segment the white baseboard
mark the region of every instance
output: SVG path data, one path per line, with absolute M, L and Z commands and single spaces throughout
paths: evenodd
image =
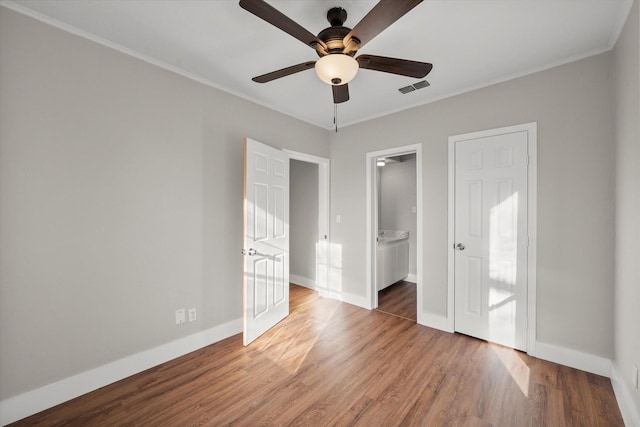
M 329 290 L 322 288 L 318 288 L 317 290 L 322 297 L 334 299 L 343 302 L 363 308 L 370 310 L 372 309 L 370 302 L 364 297 L 358 296 L 344 292 Z
M 418 312 L 417 317 L 417 323 L 421 325 L 451 333 L 453 333 L 454 329 L 452 323 L 448 317 L 434 314 L 426 312 Z
M 417 283 L 417 275 L 412 273 L 409 273 L 407 277 L 403 280 L 409 281 L 407 282 Z
M 289 282 L 298 285 L 314 290 L 317 290 L 317 286 L 316 281 L 306 277 L 293 274 L 289 273 Z
M 0 401 L 0 425 L 6 425 L 102 387 L 143 371 L 242 332 L 242 319 L 237 319 L 218 326 L 124 358 L 116 361 L 56 382 L 11 398 Z
M 289 273 L 289 282 L 317 291 L 321 297 L 333 299 L 351 304 L 363 308 L 370 310 L 372 309 L 366 297 L 361 297 L 344 292 L 327 289 L 323 287 L 318 286 L 314 280 L 301 276 Z
M 623 420 L 626 426 L 640 426 L 640 409 L 635 405 L 632 393 L 622 379 L 622 375 L 616 363 L 612 361 L 611 364 L 611 370 L 610 377 L 615 396 L 623 418 Z
M 532 356 L 549 361 L 609 378 L 611 382 L 616 399 L 626 426 L 640 426 L 640 410 L 635 403 L 632 393 L 623 381 L 622 376 L 616 364 L 609 359 L 546 343 L 536 342 L 536 352 Z
M 551 344 L 541 342 L 537 341 L 534 354 L 528 353 L 535 357 L 595 374 L 607 377 L 610 377 L 611 367 L 611 363 L 610 359 Z

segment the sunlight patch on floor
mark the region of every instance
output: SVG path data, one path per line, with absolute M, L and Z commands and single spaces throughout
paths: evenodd
M 490 348 L 498 357 L 513 380 L 518 386 L 524 396 L 528 397 L 530 378 L 530 369 L 521 358 L 514 354 L 516 350 L 506 348 L 500 346 L 492 345 Z
M 296 374 L 300 369 L 319 338 L 331 320 L 339 305 L 337 301 L 322 298 L 311 304 L 305 304 L 293 309 L 290 315 L 254 343 L 259 350 L 271 360 L 290 375 Z

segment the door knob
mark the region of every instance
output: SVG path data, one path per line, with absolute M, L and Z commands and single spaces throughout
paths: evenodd
M 257 251 L 255 249 L 251 248 L 247 251 L 244 249 L 241 251 L 243 255 L 253 256 L 257 254 Z
M 456 249 L 461 250 L 461 251 L 465 249 L 465 245 L 461 243 L 458 243 L 455 247 Z

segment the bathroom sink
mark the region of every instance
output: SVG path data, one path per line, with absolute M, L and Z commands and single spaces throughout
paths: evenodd
M 409 232 L 404 230 L 379 230 L 378 237 L 378 244 L 382 244 L 394 242 L 401 240 L 408 239 L 409 235 Z

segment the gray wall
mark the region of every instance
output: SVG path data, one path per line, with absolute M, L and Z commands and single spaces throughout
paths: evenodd
M 606 357 L 613 357 L 613 280 L 614 182 L 611 54 L 607 53 L 346 128 L 331 134 L 332 184 L 332 218 L 340 214 L 342 223 L 332 223 L 332 243 L 342 249 L 342 286 L 345 291 L 364 297 L 366 293 L 365 156 L 367 152 L 416 143 L 422 144 L 424 246 L 422 261 L 426 289 L 419 304 L 428 312 L 445 316 L 447 305 L 447 155 L 448 136 L 534 121 L 538 122 L 538 280 L 537 333 L 540 341 Z
M 319 198 L 318 189 L 319 169 L 317 164 L 294 160 L 290 160 L 290 274 L 299 276 L 310 281 L 316 282 L 316 244 L 318 240 L 318 206 Z M 299 283 L 306 286 L 306 283 Z
M 412 207 L 417 205 L 416 172 L 416 160 L 412 159 L 403 162 L 389 163 L 382 167 L 377 167 L 380 177 L 379 187 L 380 191 L 379 208 L 380 213 L 379 224 L 379 229 L 405 230 L 409 231 L 409 273 L 415 275 L 417 271 L 416 262 L 416 237 L 417 227 L 416 214 L 412 213 Z
M 636 406 L 636 411 L 640 412 L 640 392 L 634 389 L 630 380 L 633 363 L 640 368 L 640 259 L 638 246 L 640 241 L 640 74 L 640 12 L 637 0 L 634 5 L 615 49 L 616 103 L 616 121 L 615 125 L 616 139 L 616 196 L 615 297 L 615 362 Z
M 237 318 L 242 315 L 242 263 L 243 139 L 247 136 L 271 145 L 328 158 L 327 131 L 304 123 L 195 82 L 0 7 L 0 237 L 0 399 L 4 399 Z M 181 307 L 197 307 L 198 321 L 175 326 L 174 311 Z
M 240 317 L 241 313 L 242 141 L 245 135 L 271 145 L 332 159 L 331 217 L 341 213 L 342 223 L 332 223 L 332 245 L 341 250 L 341 284 L 345 292 L 365 296 L 365 152 L 409 144 L 422 143 L 424 250 L 422 259 L 426 288 L 421 305 L 434 314 L 446 313 L 447 257 L 447 138 L 451 135 L 533 121 L 538 121 L 538 340 L 615 359 L 629 387 L 630 363 L 640 364 L 640 308 L 638 260 L 638 116 L 638 6 L 637 1 L 615 53 L 604 54 L 330 133 L 277 113 L 0 8 L 0 399 L 4 399 Z M 197 306 L 200 318 L 194 323 L 174 326 L 175 308 Z

